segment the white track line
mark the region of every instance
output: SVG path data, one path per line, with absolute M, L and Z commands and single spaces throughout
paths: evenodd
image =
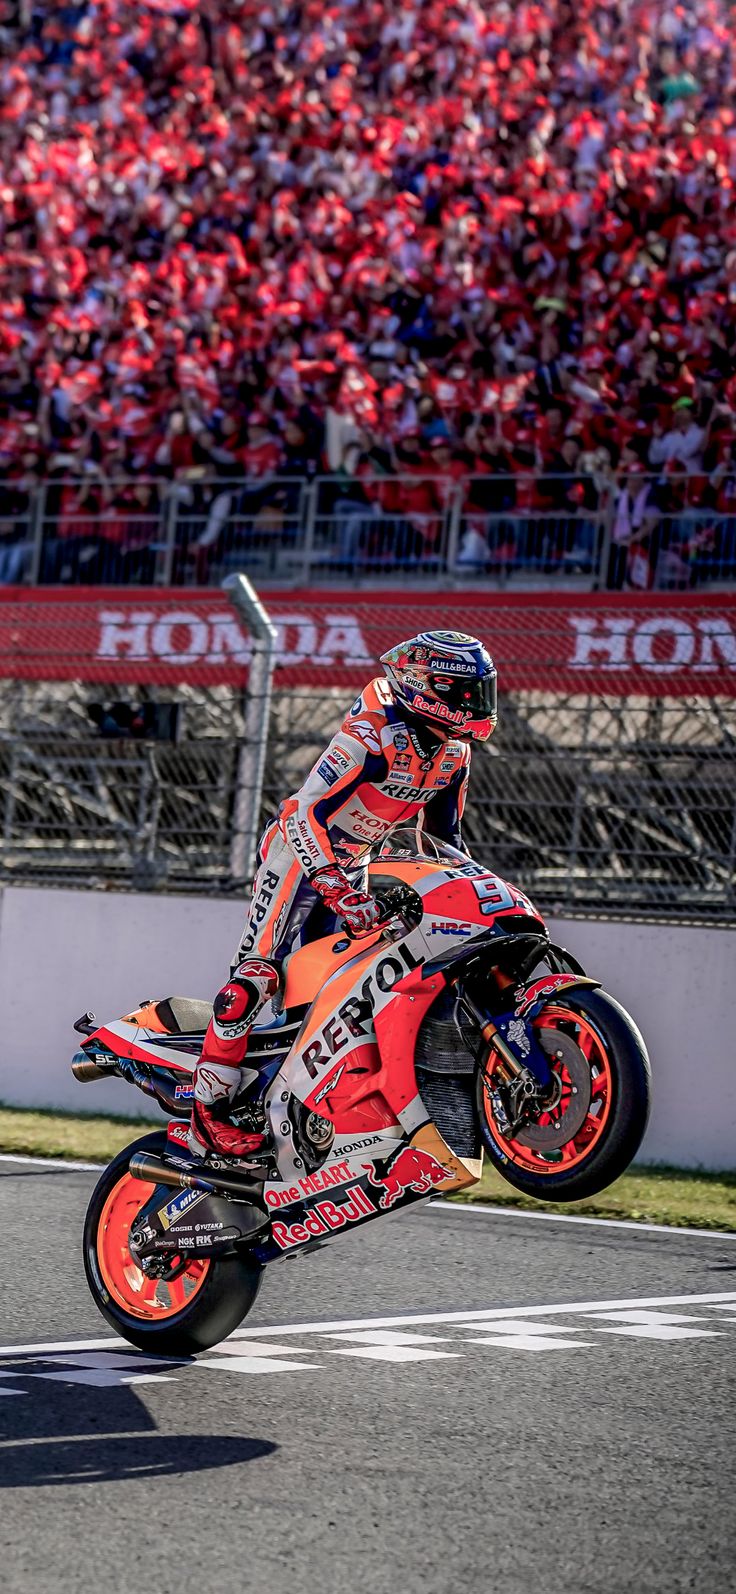
M 610 1301 L 567 1302 L 544 1305 L 510 1307 L 502 1306 L 470 1311 L 404 1315 L 384 1318 L 367 1318 L 338 1322 L 304 1323 L 266 1327 L 237 1329 L 232 1337 L 237 1339 L 260 1336 L 267 1333 L 294 1334 L 321 1333 L 366 1328 L 390 1328 L 423 1324 L 464 1323 L 472 1324 L 488 1321 L 572 1313 L 595 1312 L 622 1309 L 656 1308 L 682 1304 L 693 1305 L 708 1303 L 716 1305 L 736 1301 L 736 1291 L 719 1293 L 621 1299 Z
M 736 1241 L 736 1232 L 722 1231 L 692 1227 L 680 1227 L 635 1220 L 620 1220 L 544 1212 L 473 1202 L 454 1202 L 436 1197 L 429 1203 L 433 1209 L 452 1213 L 465 1212 L 491 1214 L 502 1217 L 527 1218 L 538 1221 L 621 1228 L 639 1231 Z
M 49 1169 L 95 1171 L 101 1171 L 107 1164 L 102 1164 L 17 1154 L 0 1153 L 0 1162 L 43 1167 Z
M 41 1355 L 47 1352 L 65 1352 L 108 1349 L 116 1344 L 128 1349 L 127 1343 L 113 1335 L 105 1338 L 54 1342 L 46 1342 L 15 1346 L 0 1346 L 0 1356 L 31 1355 Z M 141 1353 L 141 1358 L 145 1360 L 145 1354 Z
M 427 1324 L 451 1324 L 492 1327 L 494 1322 L 572 1314 L 611 1312 L 685 1305 L 736 1306 L 736 1291 L 701 1294 L 570 1302 L 514 1307 L 500 1306 L 477 1310 L 403 1315 L 388 1317 L 270 1325 L 237 1329 L 227 1343 L 253 1338 L 261 1342 L 264 1335 L 331 1334 L 364 1329 L 373 1330 Z M 0 1347 L 0 1356 L 5 1357 L 104 1349 L 119 1346 L 125 1355 L 131 1356 L 130 1348 L 114 1336 L 108 1338 L 7 1346 Z M 141 1353 L 140 1362 L 151 1361 L 151 1352 Z M 162 1362 L 183 1359 L 158 1357 Z

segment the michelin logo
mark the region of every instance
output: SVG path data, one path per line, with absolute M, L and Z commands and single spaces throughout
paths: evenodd
M 159 1218 L 163 1228 L 168 1229 L 186 1212 L 194 1205 L 203 1200 L 205 1192 L 189 1189 L 184 1189 L 160 1211 Z

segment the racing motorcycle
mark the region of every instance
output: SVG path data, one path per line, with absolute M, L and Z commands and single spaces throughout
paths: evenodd
M 263 1009 L 248 1041 L 247 1064 L 230 1117 L 244 1129 L 265 1132 L 264 1151 L 245 1166 L 232 1158 L 192 1156 L 187 1143 L 195 1070 L 212 1004 L 182 997 L 146 1002 L 124 1018 L 101 1026 L 89 1012 L 74 1026 L 85 1038 L 71 1068 L 81 1082 L 121 1076 L 156 1100 L 168 1115 L 168 1125 L 125 1148 L 105 1170 L 91 1198 L 85 1225 L 84 1258 L 89 1287 L 105 1319 L 132 1344 L 164 1354 L 189 1355 L 225 1339 L 251 1310 L 267 1264 L 314 1250 L 336 1236 L 431 1195 L 457 1191 L 480 1179 L 484 1150 L 502 1177 L 522 1192 L 551 1202 L 596 1194 L 623 1172 L 640 1146 L 649 1113 L 650 1067 L 643 1039 L 627 1012 L 563 949 L 552 943 L 543 919 L 525 894 L 459 851 L 417 830 L 397 829 L 367 852 L 368 877 L 383 914 L 370 936 L 357 939 L 316 919 L 306 940 L 285 959 L 282 1002 Z

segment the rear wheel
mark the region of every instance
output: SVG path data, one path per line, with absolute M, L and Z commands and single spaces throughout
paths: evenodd
M 155 1187 L 130 1176 L 128 1166 L 134 1151 L 162 1151 L 167 1137 L 159 1132 L 140 1139 L 120 1153 L 103 1173 L 90 1200 L 84 1228 L 84 1265 L 89 1286 L 100 1312 L 120 1335 L 137 1346 L 166 1355 L 189 1355 L 213 1346 L 233 1331 L 252 1308 L 260 1285 L 263 1269 L 251 1259 L 237 1255 L 182 1259 L 169 1280 L 149 1279 L 132 1259 L 128 1244 L 129 1232 L 139 1211 L 151 1197 Z
M 499 1066 L 493 1054 L 477 1081 L 477 1102 L 482 1136 L 493 1164 L 505 1180 L 527 1194 L 549 1202 L 582 1199 L 603 1190 L 626 1169 L 639 1148 L 648 1120 L 651 1080 L 650 1065 L 642 1037 L 626 1011 L 604 991 L 581 988 L 570 991 L 544 1007 L 533 1024 L 540 1044 L 549 1058 L 554 1078 L 554 1092 L 549 1106 L 516 1131 L 503 1124 L 498 1099 L 494 1102 L 494 1068 Z

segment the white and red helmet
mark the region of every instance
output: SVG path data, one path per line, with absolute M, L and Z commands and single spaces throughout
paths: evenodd
M 386 677 L 398 703 L 446 739 L 482 741 L 489 739 L 497 723 L 497 674 L 492 658 L 481 642 L 472 636 L 452 631 L 432 631 L 417 635 L 391 649 L 380 658 Z

